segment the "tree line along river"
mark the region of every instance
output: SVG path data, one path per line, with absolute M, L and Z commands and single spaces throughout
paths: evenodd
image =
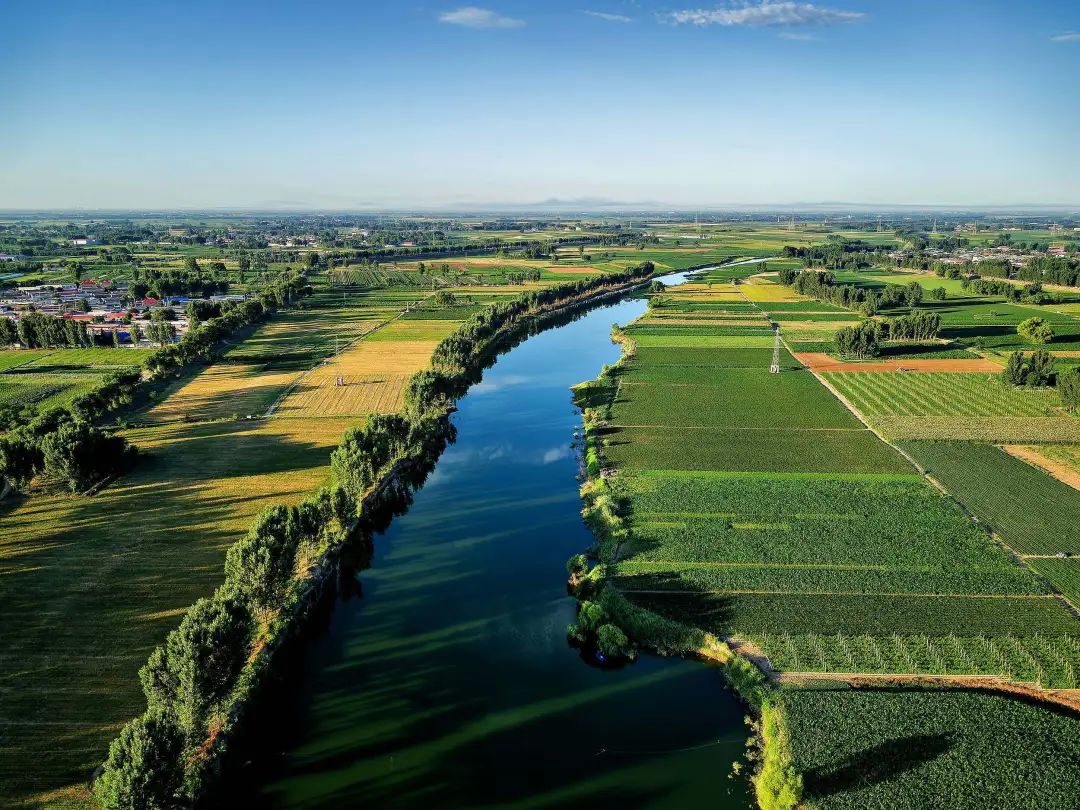
M 565 561 L 593 543 L 580 517 L 577 451 L 570 447 L 581 417 L 571 403 L 569 388 L 618 358 L 620 349 L 609 340 L 612 322 L 626 324 L 644 312 L 645 300 L 624 297 L 526 339 L 498 359 L 462 400 L 454 419 L 459 434 L 408 508 L 376 541 L 364 568 L 349 578 L 271 699 L 263 702 L 241 766 L 229 781 L 231 802 L 261 808 L 514 806 L 519 807 L 750 807 L 743 780 L 727 778 L 732 762 L 742 756 L 747 735 L 742 708 L 717 669 L 696 662 L 647 656 L 620 670 L 591 666 L 566 640 L 566 625 L 574 620 L 576 601 L 565 592 Z M 686 273 L 660 279 L 669 285 L 684 282 Z

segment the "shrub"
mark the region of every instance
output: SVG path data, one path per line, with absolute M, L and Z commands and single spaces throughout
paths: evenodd
M 1050 324 L 1044 319 L 1040 317 L 1032 317 L 1021 322 L 1017 327 L 1017 334 L 1024 338 L 1028 342 L 1039 344 L 1043 344 L 1050 343 L 1054 337 L 1054 331 Z
M 788 737 L 780 709 L 767 702 L 762 705 L 760 726 L 762 757 L 760 769 L 754 779 L 755 794 L 761 810 L 795 810 L 800 804 L 803 793 L 803 778 L 794 768 Z
M 598 629 L 596 634 L 597 640 L 597 649 L 606 659 L 619 659 L 633 657 L 633 647 L 622 630 L 612 624 L 603 624 Z

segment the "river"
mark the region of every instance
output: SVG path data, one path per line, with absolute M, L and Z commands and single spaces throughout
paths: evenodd
M 571 404 L 569 386 L 592 377 L 620 355 L 608 336 L 612 322 L 627 323 L 645 311 L 643 299 L 627 299 L 591 310 L 573 322 L 534 335 L 501 357 L 458 404 L 458 441 L 445 452 L 408 511 L 375 540 L 370 566 L 357 574 L 357 593 L 338 602 L 322 630 L 306 645 L 282 695 L 260 709 L 259 751 L 236 779 L 230 805 L 267 808 L 384 807 L 682 807 L 747 808 L 750 804 L 743 781 L 727 777 L 745 745 L 744 711 L 717 669 L 701 663 L 646 655 L 617 671 L 592 667 L 566 642 L 565 627 L 574 620 L 575 602 L 565 591 L 565 561 L 593 542 L 580 517 L 577 451 L 570 446 L 581 416 Z M 679 284 L 684 273 L 663 280 Z

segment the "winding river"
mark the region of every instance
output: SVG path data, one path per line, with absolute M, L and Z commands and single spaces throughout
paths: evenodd
M 531 337 L 500 357 L 458 405 L 458 441 L 445 452 L 408 511 L 375 540 L 370 566 L 356 574 L 357 586 L 330 611 L 324 628 L 306 645 L 282 694 L 260 710 L 259 750 L 236 780 L 233 806 L 276 808 L 375 807 L 683 807 L 746 808 L 750 804 L 742 780 L 728 778 L 732 762 L 741 757 L 747 735 L 742 708 L 717 669 L 696 662 L 647 656 L 619 670 L 592 667 L 566 642 L 565 627 L 574 619 L 575 603 L 565 592 L 565 560 L 592 543 L 579 515 L 577 452 L 571 446 L 580 419 L 567 390 L 620 356 L 609 337 L 612 322 L 625 324 L 645 311 L 644 300 L 625 298 Z M 686 279 L 680 273 L 662 280 L 672 285 Z

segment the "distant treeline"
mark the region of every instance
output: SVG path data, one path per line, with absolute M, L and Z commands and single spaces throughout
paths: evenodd
M 230 286 L 225 265 L 219 261 L 214 262 L 206 269 L 202 268 L 194 257 L 189 257 L 183 268 L 161 268 L 143 267 L 134 269 L 133 279 L 128 288 L 131 295 L 136 301 L 147 297 L 162 298 L 173 296 L 191 296 L 206 297 L 227 292 Z
M 785 246 L 780 253 L 782 258 L 801 258 L 807 267 L 820 267 L 833 270 L 867 268 L 874 265 L 877 254 L 896 249 L 895 247 L 878 245 L 861 240 L 831 238 L 825 244 L 807 247 Z
M 245 536 L 227 551 L 224 582 L 211 598 L 198 601 L 139 673 L 147 700 L 147 712 L 128 723 L 110 748 L 108 758 L 92 789 L 103 808 L 185 807 L 213 803 L 212 790 L 230 734 L 239 728 L 251 698 L 269 674 L 273 654 L 311 606 L 319 577 L 333 570 L 336 557 L 357 529 L 364 531 L 379 519 L 373 516 L 389 502 L 408 503 L 407 489 L 418 480 L 402 481 L 407 470 L 428 470 L 454 435 L 448 416 L 453 402 L 492 358 L 502 338 L 544 313 L 582 301 L 599 292 L 623 288 L 652 274 L 654 266 L 647 262 L 628 271 L 527 293 L 514 301 L 496 304 L 471 318 L 435 349 L 435 369 L 415 374 L 407 389 L 404 413 L 370 417 L 364 426 L 349 431 L 331 457 L 332 483 L 296 507 L 276 506 L 263 512 Z
M 834 274 L 828 271 L 784 269 L 779 272 L 779 279 L 782 284 L 793 287 L 797 292 L 850 309 L 856 310 L 867 316 L 875 315 L 882 308 L 898 306 L 915 307 L 923 301 L 924 287 L 913 281 L 904 286 L 887 284 L 882 290 L 878 291 L 852 284 L 837 283 Z

